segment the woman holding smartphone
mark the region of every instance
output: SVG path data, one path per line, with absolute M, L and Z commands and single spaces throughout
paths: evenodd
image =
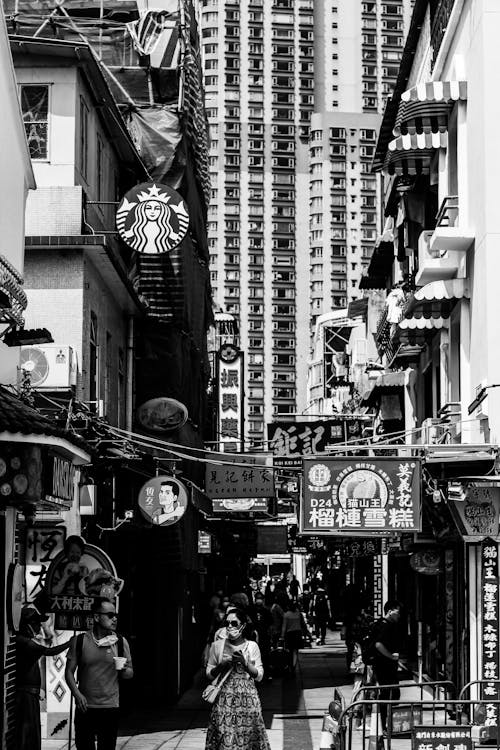
M 248 625 L 248 619 L 240 609 L 232 609 L 226 616 L 225 622 L 227 638 L 222 640 L 215 641 L 211 647 L 206 671 L 207 677 L 211 680 L 230 672 L 221 689 L 217 699 L 212 708 L 207 733 L 206 750 L 271 750 L 265 729 L 260 701 L 255 684 L 263 679 L 263 670 L 260 650 L 255 642 L 247 640 L 245 631 Z

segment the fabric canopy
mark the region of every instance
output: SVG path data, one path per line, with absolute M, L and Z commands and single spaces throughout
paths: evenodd
M 399 328 L 403 330 L 419 330 L 442 329 L 445 325 L 445 320 L 448 318 L 442 317 L 432 317 L 428 318 L 422 317 L 413 317 L 409 318 L 406 318 L 400 321 Z
M 451 107 L 455 101 L 467 99 L 467 81 L 434 81 L 425 83 L 420 83 L 404 92 L 401 96 L 401 100 L 393 131 L 395 136 L 410 134 L 437 133 L 446 131 L 449 112 Z
M 452 302 L 464 298 L 470 298 L 469 289 L 466 279 L 452 279 L 447 281 L 441 280 L 432 282 L 417 290 L 408 304 L 405 311 L 406 318 L 413 319 L 420 319 L 424 318 L 428 320 L 434 319 L 434 322 L 440 318 L 448 318 L 451 311 Z M 427 324 L 422 323 L 417 327 L 422 328 L 436 328 L 440 326 L 434 324 Z M 408 324 L 407 328 L 413 327 Z
M 433 300 L 454 299 L 469 298 L 470 296 L 468 285 L 466 279 L 452 279 L 450 280 L 441 280 L 432 282 L 422 287 L 415 292 L 414 298 L 416 301 Z
M 387 145 L 390 152 L 430 149 L 446 148 L 448 143 L 447 132 L 442 132 L 426 132 L 401 135 L 394 139 Z

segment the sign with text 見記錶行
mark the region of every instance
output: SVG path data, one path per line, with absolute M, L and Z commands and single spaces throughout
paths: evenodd
M 219 464 L 206 463 L 205 492 L 210 499 L 217 498 L 243 498 L 274 497 L 274 475 L 272 469 L 261 464 L 255 465 L 251 463 L 239 465 L 233 463 Z
M 357 458 L 348 459 L 305 459 L 303 463 L 304 478 L 303 485 L 303 494 L 300 505 L 300 533 L 325 534 L 339 534 L 345 536 L 404 533 L 421 530 L 421 506 L 420 493 L 421 469 L 420 460 L 413 458 Z

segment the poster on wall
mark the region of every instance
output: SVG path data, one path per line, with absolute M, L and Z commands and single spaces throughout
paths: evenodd
M 116 225 L 121 238 L 133 249 L 140 253 L 151 254 L 162 254 L 170 251 L 180 243 L 186 234 L 189 226 L 189 216 L 186 204 L 180 194 L 170 187 L 164 184 L 150 182 L 139 184 L 127 192 L 123 198 L 117 210 L 116 217 Z
M 91 628 L 93 621 L 91 610 L 94 599 L 100 597 L 116 600 L 123 587 L 123 579 L 119 578 L 115 567 L 111 559 L 102 549 L 87 543 L 81 536 L 73 535 L 66 539 L 63 550 L 53 559 L 47 572 L 45 589 L 50 603 L 50 610 L 55 616 L 55 630 L 86 630 Z
M 420 491 L 421 467 L 419 459 L 386 457 L 370 459 L 303 459 L 304 479 L 299 518 L 301 534 L 333 534 L 357 536 L 380 534 L 408 533 L 421 530 L 421 504 Z
M 176 523 L 180 520 L 186 511 L 188 503 L 188 495 L 187 490 L 183 483 L 171 476 L 165 475 L 150 478 L 142 487 L 139 493 L 138 504 L 143 516 L 154 525 L 166 527 Z

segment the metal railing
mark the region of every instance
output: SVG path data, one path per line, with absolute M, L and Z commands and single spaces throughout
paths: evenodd
M 436 216 L 436 227 L 453 227 L 457 225 L 459 213 L 459 198 L 455 195 L 451 195 L 444 198 Z
M 434 67 L 449 20 L 451 15 L 455 0 L 441 0 L 435 12 L 431 30 L 432 65 Z

